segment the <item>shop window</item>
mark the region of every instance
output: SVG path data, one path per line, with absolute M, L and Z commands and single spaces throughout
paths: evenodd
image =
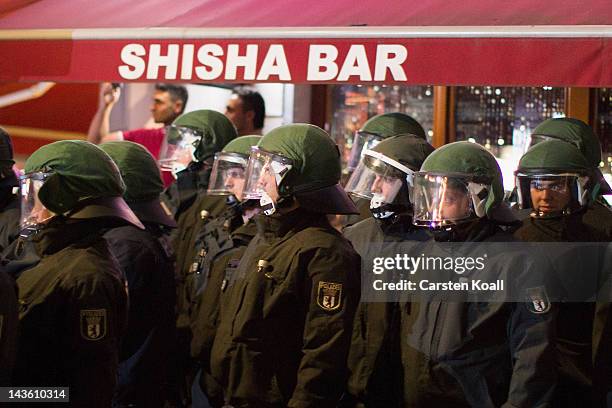
M 426 132 L 430 141 L 433 135 L 433 86 L 407 86 L 389 85 L 373 86 L 351 85 L 340 85 L 331 87 L 331 108 L 332 116 L 330 133 L 340 148 L 343 155 L 343 169 L 351 149 L 354 133 L 370 118 L 379 114 L 393 112 L 402 112 L 411 116 L 421 124 Z
M 456 87 L 455 120 L 455 137 L 456 141 L 465 140 L 481 144 L 487 148 L 497 158 L 504 177 L 504 187 L 508 192 L 514 188 L 514 177 L 513 173 L 517 166 L 519 160 L 528 145 L 531 132 L 539 123 L 548 118 L 564 116 L 565 96 L 565 88 L 541 87 L 514 87 L 470 86 L 470 87 Z
M 608 183 L 612 185 L 612 88 L 602 88 L 597 90 L 596 95 L 596 117 L 594 125 L 594 129 L 600 140 L 602 148 L 602 161 L 600 165 L 602 172 Z M 612 203 L 612 196 L 607 196 L 608 201 Z

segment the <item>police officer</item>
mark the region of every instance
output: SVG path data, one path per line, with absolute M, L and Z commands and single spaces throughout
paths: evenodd
M 19 232 L 19 198 L 16 190 L 18 186 L 18 181 L 13 169 L 14 162 L 12 144 L 9 135 L 4 129 L 0 128 L 0 253 L 13 241 L 15 240 Z
M 119 344 L 127 321 L 127 298 L 126 285 L 118 265 L 102 235 L 107 228 L 130 224 L 144 228 L 122 198 L 125 188 L 118 169 L 109 156 L 96 146 L 85 141 L 59 141 L 40 148 L 28 158 L 21 184 L 23 235 L 29 235 L 41 257 L 40 262 L 32 268 L 22 272 L 17 279 L 20 308 L 20 339 L 14 378 L 15 386 L 70 386 L 70 401 L 74 406 L 103 407 L 110 406 L 116 379 Z
M 345 229 L 344 236 L 351 241 L 356 251 L 365 259 L 390 251 L 390 243 L 411 240 L 423 241 L 429 239 L 429 235 L 422 229 L 415 228 L 412 223 L 412 206 L 409 195 L 414 173 L 419 170 L 423 161 L 435 149 L 422 138 L 409 134 L 388 137 L 370 150 L 364 151 L 361 161 L 351 176 L 345 188 L 351 195 L 370 199 L 370 210 L 373 216 Z M 399 302 L 389 299 L 385 302 L 360 303 L 356 314 L 348 362 L 350 373 L 347 393 L 343 402 L 343 406 L 400 406 L 402 401 L 401 360 L 399 349 Z
M 300 407 L 304 406 L 333 407 L 338 403 L 346 378 L 346 362 L 355 310 L 359 296 L 359 258 L 350 245 L 329 223 L 325 215 L 355 212 L 355 207 L 338 183 L 341 175 L 339 151 L 325 131 L 313 125 L 295 124 L 280 127 L 266 134 L 250 157 L 245 198 L 259 198 L 263 214 L 256 216 L 258 233 L 249 244 L 236 270 L 227 311 L 223 313 L 212 348 L 211 373 L 223 390 L 225 403 L 231 406 L 274 407 Z
M 168 379 L 171 355 L 175 338 L 175 319 L 174 310 L 176 298 L 175 289 L 173 255 L 169 241 L 170 229 L 176 226 L 175 221 L 161 208 L 160 197 L 163 187 L 156 161 L 143 146 L 129 141 L 107 142 L 99 146 L 113 159 L 118 167 L 126 186 L 124 199 L 145 227 L 145 231 L 131 225 L 114 228 L 103 234 L 127 279 L 130 299 L 128 327 L 121 346 L 118 380 L 114 401 L 114 406 L 161 407 L 169 396 Z
M 609 321 L 609 297 L 597 304 L 589 300 L 594 299 L 596 294 L 593 289 L 598 290 L 610 274 L 610 266 L 605 259 L 612 256 L 609 244 L 609 237 L 581 221 L 592 197 L 589 187 L 597 185 L 588 181 L 593 172 L 583 155 L 571 144 L 552 139 L 536 144 L 522 156 L 516 174 L 520 208 L 531 210 L 531 215 L 515 233 L 518 238 L 532 242 L 569 242 L 563 245 L 538 245 L 540 256 L 547 256 L 556 267 L 555 274 L 563 290 L 562 301 L 558 305 L 559 313 L 556 344 L 559 381 L 555 394 L 554 407 L 593 406 L 605 406 L 606 394 L 611 390 L 612 364 L 610 347 L 606 339 L 612 332 Z M 589 244 L 597 241 L 608 243 L 604 245 Z M 584 242 L 577 245 L 570 242 Z
M 0 268 L 0 386 L 7 386 L 11 385 L 12 372 L 16 356 L 17 349 L 18 327 L 18 314 L 17 291 L 15 282 Z
M 251 147 L 255 146 L 262 136 L 254 136 L 242 136 L 233 140 L 216 155 L 207 192 L 207 196 L 215 200 L 220 196 L 226 198 L 227 208 L 222 214 L 206 223 L 197 234 L 195 241 L 195 256 L 188 272 L 188 283 L 186 287 L 186 295 L 192 306 L 190 311 L 193 326 L 196 316 L 196 304 L 202 301 L 210 302 L 210 297 L 203 298 L 202 294 L 210 277 L 210 267 L 216 256 L 225 250 L 231 248 L 230 234 L 245 223 L 252 215 L 256 206 L 254 200 L 242 200 L 242 191 L 246 182 L 245 175 Z M 194 277 L 190 282 L 189 277 Z M 209 311 L 206 315 L 211 316 Z
M 414 224 L 430 228 L 434 238 L 408 254 L 430 258 L 452 255 L 456 257 L 483 257 L 483 253 L 489 253 L 483 265 L 484 276 L 471 271 L 462 275 L 455 271 L 420 272 L 414 278 L 434 279 L 439 276 L 458 282 L 462 279 L 490 278 L 501 279 L 508 285 L 508 291 L 464 293 L 426 293 L 426 297 L 413 299 L 402 314 L 402 357 L 404 372 L 404 405 L 412 407 L 503 406 L 523 407 L 548 406 L 555 383 L 552 330 L 555 315 L 547 291 L 546 281 L 540 275 L 548 265 L 507 244 L 513 237 L 500 228 L 500 220 L 505 223 L 509 209 L 502 204 L 503 188 L 501 172 L 494 157 L 480 145 L 467 142 L 455 142 L 439 148 L 426 158 L 419 172 L 415 174 L 413 192 Z
M 199 233 L 196 242 L 197 254 L 193 264 L 195 268 L 192 304 L 192 319 L 191 326 L 193 334 L 191 345 L 192 356 L 198 361 L 199 372 L 194 381 L 193 389 L 193 403 L 197 406 L 197 394 L 204 392 L 212 401 L 219 400 L 220 391 L 210 376 L 210 349 L 213 343 L 220 312 L 230 285 L 231 269 L 227 267 L 238 262 L 244 250 L 256 232 L 256 225 L 251 219 L 259 210 L 256 200 L 243 200 L 243 192 L 246 176 L 247 164 L 251 150 L 260 140 L 262 136 L 243 136 L 235 139 L 225 146 L 222 151 L 216 155 L 208 191 L 209 197 L 222 196 L 227 197 L 227 209 L 223 214 L 207 223 Z
M 196 255 L 194 248 L 197 234 L 207 222 L 221 214 L 226 208 L 226 197 L 207 198 L 206 194 L 215 154 L 238 135 L 233 124 L 221 113 L 210 110 L 199 110 L 180 115 L 166 132 L 167 140 L 160 155 L 160 168 L 172 171 L 177 180 L 162 194 L 162 201 L 172 212 L 178 225 L 170 240 L 176 256 L 175 270 L 177 301 L 177 325 L 179 370 L 181 399 L 187 404 L 190 398 L 189 393 L 193 380 L 192 375 L 193 369 L 189 351 L 191 339 L 190 322 L 190 311 L 191 305 L 189 297 L 185 295 L 189 271 Z
M 237 136 L 236 130 L 232 123 L 221 113 L 210 110 L 197 110 L 179 116 L 167 130 L 164 143 L 161 149 L 159 162 L 162 170 L 171 171 L 177 180 L 164 193 L 162 197 L 164 203 L 173 214 L 176 220 L 180 219 L 182 213 L 187 212 L 193 204 L 199 193 L 205 192 L 207 188 L 215 153 L 221 150 L 226 144 Z
M 583 218 L 583 222 L 611 237 L 612 233 L 612 211 L 602 195 L 612 194 L 612 189 L 607 183 L 599 169 L 599 165 L 602 159 L 601 145 L 597 137 L 589 126 L 580 120 L 571 118 L 553 118 L 543 122 L 535 128 L 531 137 L 531 146 L 546 140 L 555 139 L 570 143 L 579 149 L 587 161 L 589 172 L 588 189 L 593 197 Z
M 347 165 L 347 171 L 352 174 L 366 150 L 370 150 L 381 141 L 389 137 L 402 134 L 412 134 L 426 141 L 426 135 L 424 130 L 420 124 L 415 119 L 408 115 L 400 112 L 391 112 L 377 115 L 366 121 L 360 130 L 356 132 L 352 145 L 350 156 Z M 350 216 L 346 217 L 346 225 L 351 225 L 359 221 L 370 217 L 369 204 L 369 200 L 361 198 L 358 196 L 352 196 L 360 212 L 359 216 Z

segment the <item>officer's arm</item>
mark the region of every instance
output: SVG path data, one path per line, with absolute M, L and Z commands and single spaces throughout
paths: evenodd
M 308 263 L 308 274 L 304 282 L 304 295 L 307 311 L 303 334 L 303 355 L 298 371 L 296 387 L 288 406 L 296 408 L 311 407 L 330 407 L 335 406 L 345 386 L 347 375 L 346 361 L 349 348 L 354 314 L 359 300 L 360 271 L 358 254 L 354 253 L 319 249 Z
M 70 400 L 73 406 L 94 407 L 106 407 L 110 406 L 117 375 L 118 353 L 120 337 L 125 326 L 127 305 L 127 293 L 123 282 L 106 271 L 97 270 L 95 275 L 87 273 L 80 280 L 64 284 L 65 296 L 69 299 L 66 312 L 66 330 L 65 335 L 72 351 L 70 358 L 66 363 L 67 368 L 71 375 Z
M 520 284 L 520 290 L 530 290 L 529 294 L 525 292 L 523 299 L 532 299 L 525 302 L 510 303 L 511 314 L 508 325 L 508 333 L 510 341 L 510 349 L 513 360 L 513 370 L 507 402 L 502 407 L 549 407 L 552 396 L 556 383 L 556 379 L 554 335 L 556 322 L 556 308 L 551 303 L 549 298 L 553 295 L 546 292 L 545 279 L 530 279 L 537 276 L 542 277 L 547 276 L 541 268 L 548 268 L 548 264 L 540 260 L 534 263 L 526 262 L 523 275 L 517 274 L 516 279 L 523 280 L 531 280 L 528 285 Z M 521 296 L 517 289 L 516 297 Z M 527 276 L 531 278 L 522 279 Z

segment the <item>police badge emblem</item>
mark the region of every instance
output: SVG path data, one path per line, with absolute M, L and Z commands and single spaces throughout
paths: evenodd
M 543 314 L 549 311 L 551 306 L 548 296 L 544 287 L 540 286 L 541 287 L 530 288 L 526 289 L 527 293 L 527 300 L 528 308 L 532 313 L 539 314 Z
M 324 310 L 328 311 L 332 311 L 337 309 L 341 306 L 342 287 L 342 283 L 337 283 L 320 281 L 318 285 L 317 300 L 317 304 Z
M 81 330 L 81 334 L 84 339 L 94 341 L 102 339 L 106 336 L 107 328 L 107 316 L 106 309 L 96 309 L 92 310 L 80 310 Z

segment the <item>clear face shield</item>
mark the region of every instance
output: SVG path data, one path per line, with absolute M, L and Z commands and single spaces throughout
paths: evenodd
M 588 177 L 574 173 L 556 174 L 540 174 L 536 175 L 516 172 L 516 181 L 519 205 L 524 209 L 533 209 L 531 216 L 535 218 L 550 218 L 566 215 L 588 204 L 588 191 L 586 187 L 588 182 Z
M 21 195 L 20 199 L 21 205 L 21 210 L 20 227 L 22 231 L 34 231 L 44 224 L 55 215 L 48 210 L 40 201 L 38 197 L 38 193 L 48 177 L 53 173 L 39 172 L 35 172 L 24 175 L 20 177 L 20 189 Z
M 477 217 L 484 217 L 486 213 L 485 204 L 489 193 L 492 189 L 490 184 L 477 183 L 472 181 L 466 175 L 446 175 L 420 172 L 415 174 L 412 197 L 413 201 L 413 221 L 415 225 L 428 227 L 432 229 L 446 228 Z
M 166 136 L 160 152 L 158 163 L 162 171 L 170 171 L 175 177 L 178 172 L 186 169 L 191 162 L 196 161 L 195 152 L 204 135 L 199 131 L 191 128 L 171 125 L 166 127 Z
M 351 150 L 347 164 L 347 170 L 350 172 L 354 171 L 359 164 L 362 158 L 366 151 L 373 149 L 383 138 L 377 134 L 361 131 L 357 131 L 355 134 L 352 145 Z
M 246 179 L 246 173 L 248 158 L 243 155 L 236 153 L 229 153 L 221 152 L 216 154 L 210 177 L 207 194 L 212 195 L 234 195 L 240 202 L 242 199 L 243 191 Z
M 378 152 L 370 150 L 366 150 L 359 164 L 350 177 L 345 187 L 345 191 L 353 196 L 365 199 L 370 200 L 370 207 L 375 218 L 387 218 L 395 213 L 389 209 L 384 209 L 394 203 L 402 187 L 404 180 L 409 190 L 413 183 L 413 171 L 402 164 Z M 411 203 L 403 203 L 402 204 L 408 205 Z
M 260 205 L 265 215 L 272 215 L 276 210 L 276 204 L 280 198 L 279 187 L 283 179 L 292 167 L 292 161 L 288 158 L 253 147 L 249 159 L 246 174 L 246 183 L 243 195 L 244 199 L 256 199 L 260 201 Z

